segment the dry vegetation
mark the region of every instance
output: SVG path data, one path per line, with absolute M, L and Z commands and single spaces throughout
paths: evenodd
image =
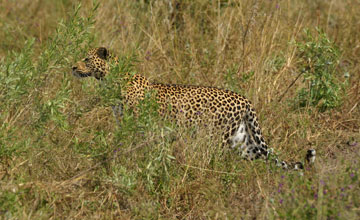
M 304 1 L 267 0 L 208 0 L 190 1 L 162 0 L 102 1 L 96 9 L 92 1 L 82 1 L 81 9 L 72 1 L 24 0 L 20 1 L 2 0 L 0 6 L 0 218 L 9 219 L 230 219 L 360 219 L 360 213 L 360 73 L 360 3 L 354 0 Z M 285 159 L 302 160 L 307 148 L 315 148 L 319 154 L 315 168 L 305 171 L 304 176 L 276 169 L 260 161 L 253 163 L 243 161 L 229 149 L 221 149 L 214 139 L 207 138 L 206 131 L 179 128 L 151 113 L 152 102 L 144 103 L 142 113 L 136 120 L 131 113 L 125 113 L 121 129 L 117 127 L 110 108 L 98 92 L 98 85 L 95 79 L 76 80 L 71 74 L 71 65 L 82 56 L 89 47 L 104 45 L 123 57 L 135 56 L 137 60 L 132 70 L 158 82 L 216 86 L 239 92 L 251 100 L 256 107 L 265 137 L 271 146 Z M 342 100 L 339 106 L 320 111 L 318 107 L 326 101 L 326 96 L 318 102 L 299 107 L 297 100 L 300 88 L 309 88 L 302 75 L 295 81 L 305 65 L 311 74 L 317 67 L 335 77 L 335 84 L 341 85 L 339 93 L 328 93 Z M 316 56 L 320 58 L 332 53 L 328 48 L 338 48 L 339 52 L 333 63 L 325 61 L 316 66 L 302 50 L 307 43 L 316 43 Z M 321 29 L 330 43 L 318 43 L 321 37 L 316 28 Z M 312 33 L 313 41 L 306 37 L 306 28 Z M 332 73 L 322 67 L 334 67 Z

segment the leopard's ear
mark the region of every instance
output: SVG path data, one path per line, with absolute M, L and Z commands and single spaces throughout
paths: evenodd
M 102 59 L 107 60 L 109 56 L 109 54 L 108 50 L 104 47 L 99 47 L 96 52 L 98 56 Z

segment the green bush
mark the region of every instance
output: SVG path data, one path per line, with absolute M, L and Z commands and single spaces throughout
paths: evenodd
M 342 92 L 345 84 L 339 80 L 339 70 L 338 66 L 340 58 L 340 54 L 339 50 L 323 31 L 317 29 L 317 35 L 315 36 L 306 28 L 304 40 L 296 43 L 299 56 L 299 66 L 300 70 L 303 75 L 303 81 L 306 85 L 306 87 L 302 88 L 298 91 L 298 95 L 295 102 L 301 107 L 310 106 L 316 106 L 321 112 L 339 106 L 341 103 L 343 93 Z

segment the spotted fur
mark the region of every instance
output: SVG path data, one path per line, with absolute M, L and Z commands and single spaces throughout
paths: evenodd
M 250 101 L 243 96 L 234 92 L 228 90 L 211 87 L 183 85 L 175 85 L 155 83 L 149 82 L 145 77 L 135 74 L 126 86 L 125 104 L 135 109 L 139 101 L 144 99 L 145 91 L 155 91 L 160 114 L 168 116 L 180 124 L 189 125 L 197 125 L 209 127 L 213 131 L 221 134 L 223 144 L 240 150 L 242 157 L 248 160 L 252 160 L 260 158 L 267 159 L 272 152 L 269 148 L 264 139 L 259 125 L 256 113 Z M 72 69 L 75 76 L 82 77 L 88 77 L 92 76 L 99 80 L 103 79 L 109 71 L 109 61 L 113 59 L 118 59 L 111 56 L 106 48 L 102 47 L 90 50 L 86 58 L 76 64 Z M 299 162 L 291 164 L 275 159 L 276 164 L 286 169 L 290 168 L 295 169 L 302 169 L 303 165 Z M 315 150 L 309 150 L 307 154 L 306 159 L 310 158 L 315 159 Z M 112 108 L 115 112 L 116 107 Z M 130 76 L 127 74 L 125 78 Z

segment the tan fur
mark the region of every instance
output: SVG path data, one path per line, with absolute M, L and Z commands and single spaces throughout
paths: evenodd
M 176 85 L 153 83 L 149 82 L 145 77 L 135 74 L 126 86 L 125 104 L 135 109 L 140 100 L 144 99 L 145 91 L 153 91 L 156 95 L 156 101 L 159 105 L 159 110 L 160 114 L 171 118 L 180 124 L 191 125 L 198 125 L 211 128 L 213 132 L 221 134 L 223 143 L 240 149 L 244 158 L 252 160 L 259 158 L 267 158 L 271 153 L 262 135 L 255 111 L 250 101 L 241 95 L 231 91 L 212 87 L 181 85 Z M 102 79 L 109 71 L 108 61 L 118 58 L 111 56 L 106 48 L 100 47 L 89 51 L 87 57 L 82 61 L 77 63 L 73 68 L 73 74 L 82 77 L 92 76 L 98 79 Z M 287 164 L 281 161 L 280 165 L 287 169 Z M 127 74 L 124 78 L 128 78 Z

